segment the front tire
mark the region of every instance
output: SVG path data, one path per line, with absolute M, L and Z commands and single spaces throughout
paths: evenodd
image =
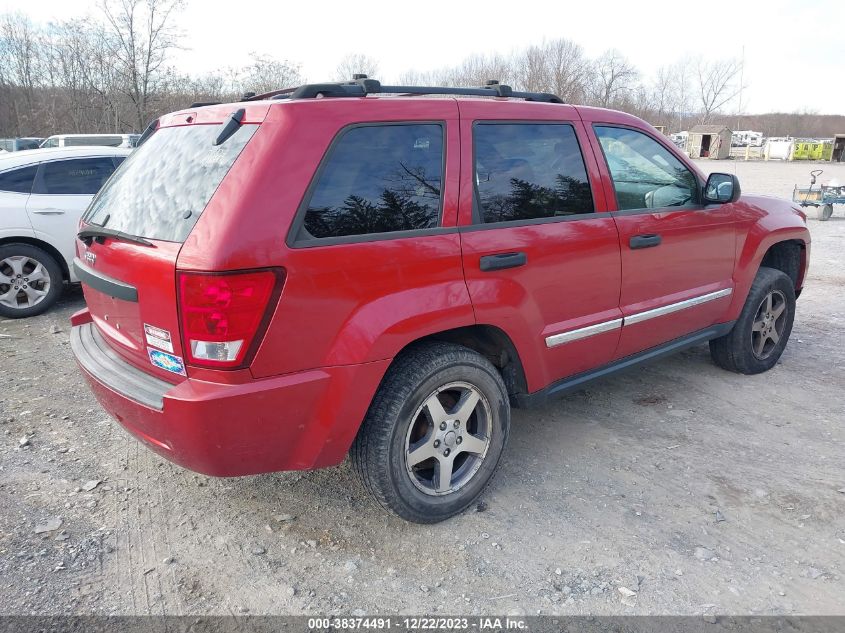
M 768 370 L 775 365 L 783 353 L 793 326 L 796 303 L 794 287 L 791 278 L 782 271 L 766 267 L 761 267 L 753 283 L 740 316 L 733 328 L 727 335 L 710 341 L 711 356 L 716 364 L 725 369 L 744 374 L 757 374 Z
M 63 285 L 62 271 L 55 259 L 43 249 L 24 243 L 13 243 L 0 246 L 0 316 L 8 318 L 24 318 L 41 314 L 51 307 L 60 296 Z
M 366 488 L 383 507 L 404 519 L 418 523 L 433 523 L 445 520 L 463 511 L 479 497 L 498 467 L 509 434 L 510 410 L 507 391 L 499 372 L 485 357 L 462 346 L 440 342 L 416 345 L 398 356 L 389 370 L 375 396 L 351 450 L 351 459 Z

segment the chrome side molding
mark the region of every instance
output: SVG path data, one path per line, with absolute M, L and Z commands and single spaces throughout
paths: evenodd
M 550 348 L 563 344 L 638 323 L 669 314 L 715 300 L 732 294 L 732 288 L 723 289 L 657 308 L 633 314 L 626 317 L 611 320 L 585 327 L 567 331 L 545 337 L 546 346 Z
M 661 316 L 669 314 L 724 297 L 733 293 L 731 288 L 724 289 L 682 301 L 646 311 L 633 314 L 624 318 L 624 325 L 631 325 Z
M 562 344 L 592 336 L 615 329 L 621 328 L 623 324 L 623 319 L 619 318 L 585 327 L 549 336 L 545 338 L 547 347 L 551 348 Z

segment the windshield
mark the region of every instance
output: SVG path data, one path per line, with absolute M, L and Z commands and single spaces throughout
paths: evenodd
M 213 146 L 212 142 L 220 130 L 216 124 L 162 128 L 155 133 L 122 164 L 93 201 L 84 217 L 85 223 L 102 225 L 105 219 L 108 228 L 131 235 L 172 242 L 184 242 L 231 166 L 257 129 L 257 125 L 242 125 L 232 136 L 219 146 Z

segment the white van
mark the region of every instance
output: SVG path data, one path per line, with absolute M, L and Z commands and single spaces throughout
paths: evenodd
M 39 148 L 50 148 L 84 146 L 102 146 L 122 148 L 134 148 L 137 144 L 140 134 L 62 134 L 48 137 L 40 144 Z

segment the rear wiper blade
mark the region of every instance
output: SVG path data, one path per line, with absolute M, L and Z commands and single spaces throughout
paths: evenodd
M 217 136 L 212 143 L 213 146 L 219 146 L 234 134 L 239 129 L 242 124 L 243 119 L 245 115 L 245 109 L 241 108 L 231 113 L 229 117 L 221 126 Z
M 86 245 L 90 245 L 93 240 L 97 238 L 110 238 L 138 244 L 145 246 L 156 247 L 153 243 L 142 237 L 131 235 L 118 230 L 101 227 L 93 227 L 84 229 L 78 232 L 77 237 L 83 241 Z

